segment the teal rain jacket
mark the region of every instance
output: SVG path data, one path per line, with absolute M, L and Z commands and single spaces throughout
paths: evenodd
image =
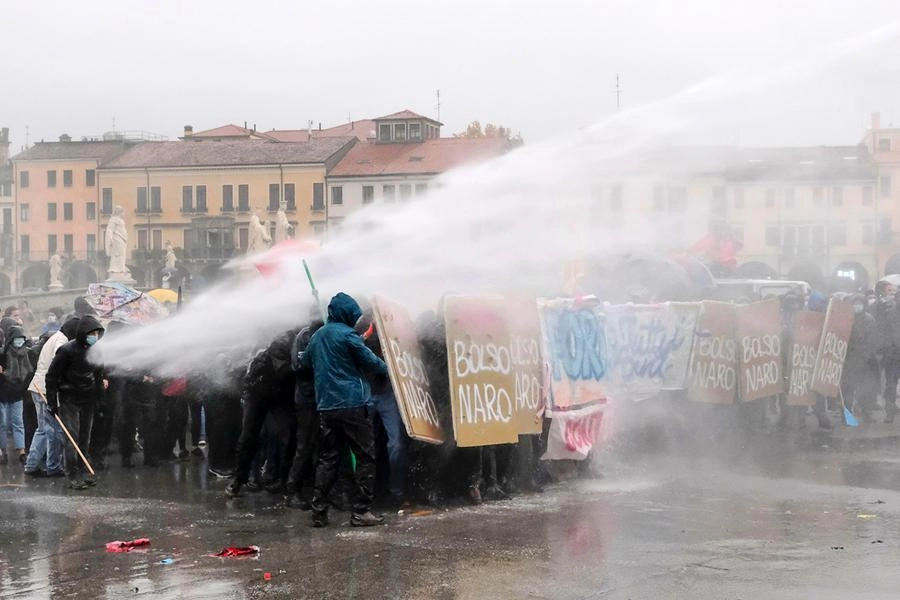
M 366 375 L 388 374 L 386 364 L 367 347 L 361 337 L 353 328 L 362 315 L 361 307 L 351 296 L 339 292 L 329 303 L 327 324 L 313 335 L 306 350 L 300 358 L 300 368 L 305 369 L 313 368 L 317 408 L 322 411 L 362 407 L 371 403 L 371 393 Z

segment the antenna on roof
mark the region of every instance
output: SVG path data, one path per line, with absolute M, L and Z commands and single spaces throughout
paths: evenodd
M 440 92 L 439 88 L 436 92 L 436 97 L 437 101 L 436 105 L 437 115 L 437 121 L 440 121 L 440 113 L 441 105 L 440 96 Z
M 29 127 L 27 124 L 25 127 L 25 148 L 27 149 L 29 146 Z

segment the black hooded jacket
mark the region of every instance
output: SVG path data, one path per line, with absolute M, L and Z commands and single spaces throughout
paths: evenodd
M 86 314 L 79 321 L 75 339 L 68 342 L 57 351 L 46 376 L 47 399 L 50 406 L 58 408 L 62 401 L 78 404 L 87 404 L 98 400 L 101 388 L 102 372 L 98 367 L 90 363 L 87 358 L 89 347 L 86 340 L 87 334 L 96 330 L 104 330 L 97 318 Z
M 17 325 L 8 328 L 3 351 L 0 355 L 0 365 L 4 369 L 0 377 L 0 399 L 7 400 L 21 400 L 34 375 L 34 367 L 30 359 L 28 347 L 24 345 L 20 348 L 14 348 L 13 341 L 17 338 L 27 338 L 23 328 Z
M 296 373 L 294 393 L 294 402 L 297 407 L 316 407 L 315 384 L 312 370 L 300 368 L 301 355 L 307 350 L 311 336 L 325 324 L 319 319 L 314 321 L 308 326 L 303 328 L 296 336 L 293 343 L 291 360 L 293 369 Z

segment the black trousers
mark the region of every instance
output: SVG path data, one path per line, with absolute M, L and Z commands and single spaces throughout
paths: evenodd
M 282 400 L 273 404 L 267 416 L 267 426 L 268 434 L 265 465 L 263 480 L 269 483 L 287 483 L 295 453 L 296 435 L 296 421 L 293 402 L 286 402 Z
M 120 403 L 126 382 L 114 380 L 107 391 L 102 394 L 98 410 L 95 414 L 89 453 L 92 460 L 103 462 L 107 453 L 112 439 L 117 405 Z
M 237 443 L 234 476 L 234 480 L 237 484 L 244 485 L 248 480 L 250 471 L 256 452 L 261 430 L 272 404 L 270 398 L 265 396 L 255 396 L 245 395 L 242 400 L 243 415 L 240 436 Z
M 203 404 L 206 415 L 206 421 L 208 449 L 208 461 L 209 467 L 219 472 L 229 471 L 234 468 L 236 446 L 241 434 L 242 412 L 239 394 L 223 393 L 219 395 L 208 397 Z
M 83 452 L 90 447 L 94 413 L 94 402 L 76 403 L 62 400 L 59 410 L 59 415 L 65 427 Z M 70 480 L 82 478 L 87 470 L 72 444 L 66 438 L 64 448 L 65 476 Z
M 140 433 L 144 446 L 143 455 L 145 464 L 154 462 L 165 454 L 164 441 L 164 419 L 158 403 L 148 404 L 126 403 L 123 409 L 119 432 L 119 443 L 123 459 L 129 459 L 133 456 L 135 448 L 135 430 Z
M 204 405 L 202 400 L 198 398 L 192 398 L 189 400 L 190 414 L 190 426 L 191 444 L 196 447 L 199 443 L 201 439 L 201 421 L 202 417 L 201 413 L 203 410 Z
M 354 513 L 363 513 L 370 510 L 374 497 L 375 469 L 376 471 L 373 416 L 367 407 L 319 411 L 319 445 L 314 494 L 312 502 L 313 511 L 320 514 L 328 512 L 328 496 L 338 476 L 340 453 L 348 446 L 356 456 L 357 464 L 353 479 L 355 484 L 355 497 L 352 501 Z
M 289 494 L 301 495 L 303 483 L 309 476 L 315 474 L 315 454 L 317 446 L 319 426 L 317 409 L 315 405 L 305 404 L 295 406 L 296 426 L 296 448 L 287 483 L 287 490 Z
M 170 458 L 174 449 L 176 443 L 178 443 L 181 450 L 186 450 L 186 440 L 189 412 L 187 399 L 182 396 L 175 396 L 171 397 L 163 397 L 162 401 L 165 407 L 166 415 L 164 457 Z

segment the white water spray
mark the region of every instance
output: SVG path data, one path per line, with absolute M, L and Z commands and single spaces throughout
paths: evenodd
M 706 210 L 689 206 L 686 214 L 648 217 L 653 183 L 690 178 L 710 164 L 692 165 L 689 154 L 675 150 L 680 144 L 731 144 L 775 120 L 786 127 L 806 124 L 805 114 L 820 115 L 813 107 L 845 102 L 848 89 L 865 89 L 891 67 L 900 33 L 894 24 L 856 39 L 815 51 L 808 57 L 762 75 L 735 74 L 711 80 L 654 104 L 619 113 L 575 133 L 548 142 L 528 145 L 498 159 L 445 174 L 425 199 L 397 206 L 370 206 L 351 216 L 310 263 L 325 302 L 338 290 L 357 295 L 383 294 L 419 310 L 434 308 L 441 293 L 517 291 L 541 296 L 561 293 L 563 268 L 580 260 L 600 261 L 628 251 L 666 252 L 694 241 L 707 231 Z M 263 346 L 276 334 L 304 322 L 313 299 L 299 260 L 271 279 L 249 276 L 217 285 L 190 301 L 179 314 L 163 322 L 106 340 L 97 347 L 98 360 L 113 367 L 149 369 L 167 375 L 211 369 L 217 355 Z M 624 185 L 626 204 L 621 217 L 611 214 L 607 200 L 611 186 Z

